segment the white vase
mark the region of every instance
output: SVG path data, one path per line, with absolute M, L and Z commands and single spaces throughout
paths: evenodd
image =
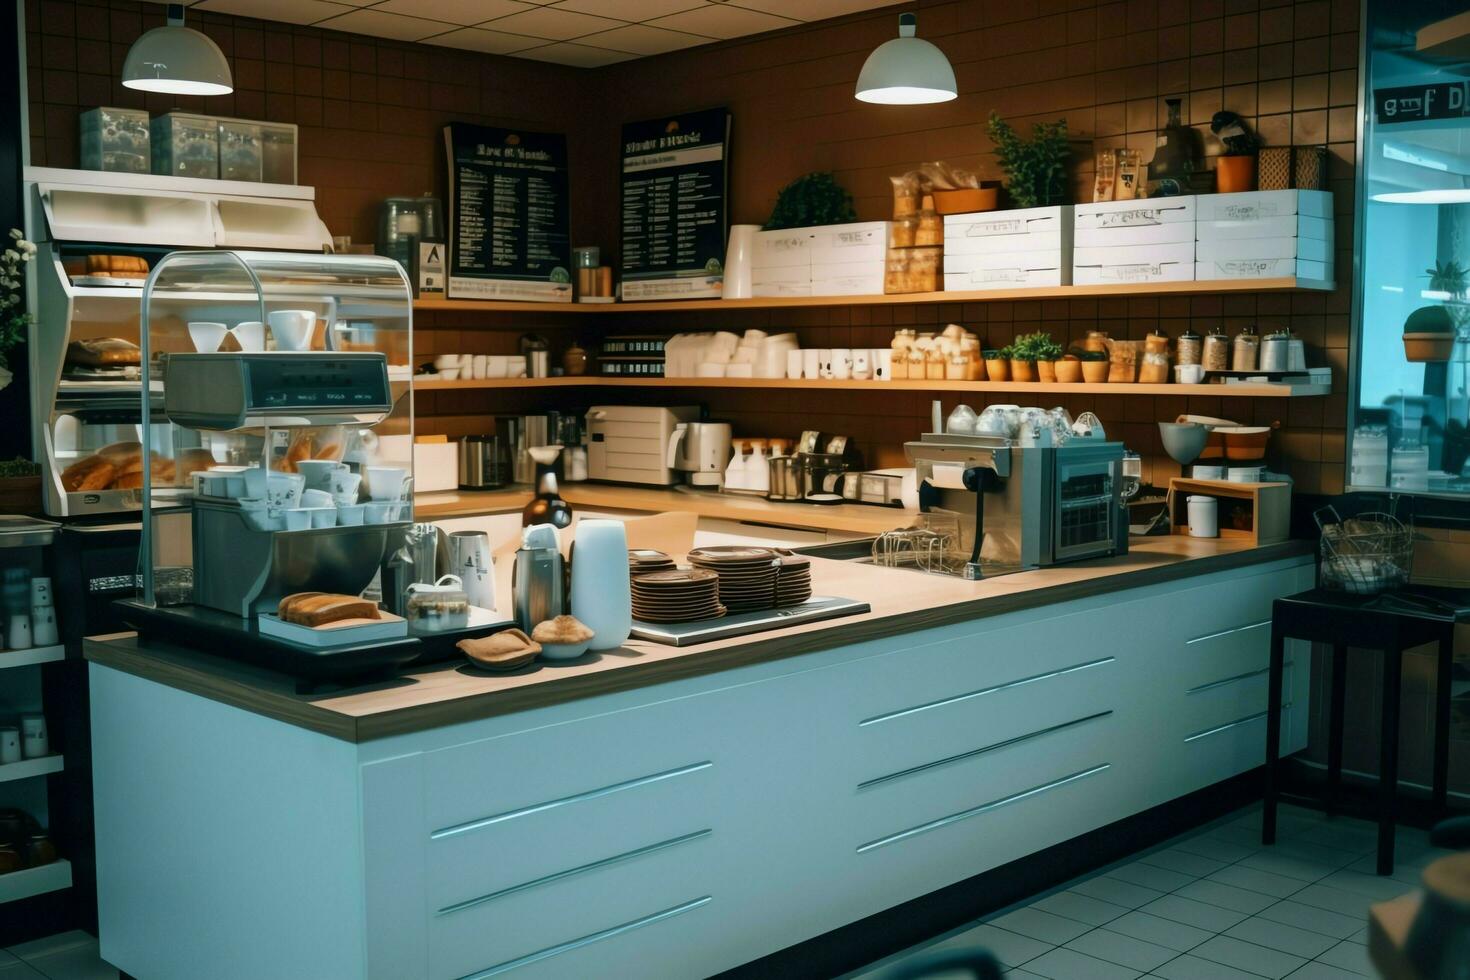
M 725 260 L 722 293 L 723 299 L 744 299 L 752 297 L 752 266 L 755 235 L 760 229 L 760 225 L 748 224 L 731 225 Z
M 595 651 L 617 649 L 628 639 L 632 626 L 630 581 L 628 564 L 626 529 L 622 521 L 603 519 L 583 519 L 577 524 L 571 559 L 570 613 L 595 632 L 588 649 Z

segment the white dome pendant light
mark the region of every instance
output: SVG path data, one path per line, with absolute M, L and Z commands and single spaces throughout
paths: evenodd
M 856 99 L 870 103 L 907 105 L 943 102 L 957 98 L 957 84 L 953 69 L 943 52 L 932 43 L 916 37 L 917 17 L 911 13 L 903 13 L 899 19 L 899 37 L 883 43 L 871 53 L 863 65 L 856 86 Z
M 223 95 L 233 92 L 231 71 L 225 56 L 213 40 L 202 33 L 184 26 L 184 8 L 182 4 L 167 4 L 167 25 L 147 31 L 133 43 L 126 58 L 122 74 L 122 85 L 141 91 L 183 95 Z

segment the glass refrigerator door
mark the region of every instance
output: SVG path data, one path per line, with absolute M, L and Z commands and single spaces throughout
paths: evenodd
M 1391 4 L 1374 0 L 1367 4 L 1367 43 L 1360 201 L 1361 285 L 1349 442 L 1349 489 L 1470 496 L 1470 239 L 1470 45 L 1461 0 L 1408 0 Z

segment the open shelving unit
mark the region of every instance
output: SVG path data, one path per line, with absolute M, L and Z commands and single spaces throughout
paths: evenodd
M 1281 398 L 1321 396 L 1330 392 L 1329 385 L 1291 385 L 1271 383 L 1203 384 L 1077 383 L 904 380 L 881 381 L 732 378 L 634 378 L 587 375 L 572 377 L 472 379 L 439 379 L 429 374 L 414 378 L 416 391 L 492 389 L 521 390 L 548 388 L 669 388 L 786 389 L 879 393 L 899 391 L 942 393 L 1042 393 L 1060 395 L 1111 395 L 1237 398 Z
M 60 644 L 19 650 L 0 650 L 0 669 L 15 668 L 60 661 L 65 658 L 65 646 Z
M 57 754 L 52 754 L 23 760 L 15 763 L 0 765 L 0 782 L 37 777 L 63 771 L 64 767 L 64 756 Z
M 72 865 L 65 858 L 37 867 L 7 873 L 0 876 L 0 903 L 5 903 L 67 888 L 72 885 Z

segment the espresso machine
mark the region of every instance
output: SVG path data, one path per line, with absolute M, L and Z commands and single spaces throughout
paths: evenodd
M 916 468 L 921 512 L 952 516 L 959 531 L 956 546 L 967 557 L 959 567 L 962 578 L 973 579 L 1086 559 L 1127 553 L 1128 525 L 1122 494 L 1123 443 L 1076 437 L 1059 447 L 1023 447 L 1007 435 L 927 433 L 905 445 L 906 455 Z

